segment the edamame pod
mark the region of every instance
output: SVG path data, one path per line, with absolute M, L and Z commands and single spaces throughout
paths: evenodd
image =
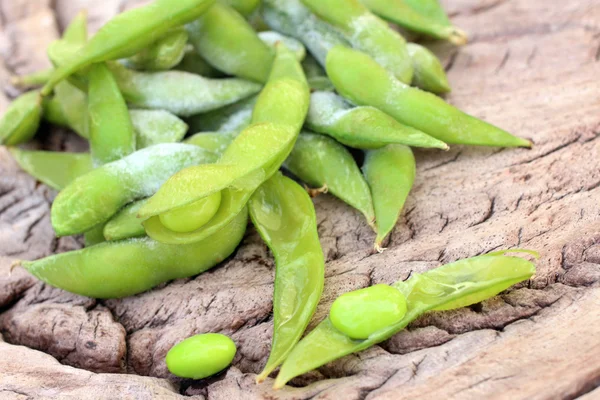
M 11 77 L 11 84 L 17 87 L 21 88 L 25 88 L 41 86 L 45 84 L 48 80 L 53 71 L 53 68 L 43 70 L 39 71 L 26 75 L 16 76 Z
M 412 187 L 416 172 L 416 167 L 414 157 L 410 148 L 400 145 L 389 145 L 380 149 L 368 151 L 363 166 L 363 172 L 371 191 L 374 207 L 376 220 L 377 236 L 374 247 L 379 252 L 383 251 L 382 244 L 385 239 L 393 229 L 396 224 L 407 197 Z
M 43 112 L 42 118 L 46 121 L 52 124 L 64 127 L 68 127 L 69 123 L 63 111 L 61 104 L 57 101 L 55 97 L 45 97 L 42 102 Z
M 88 75 L 88 104 L 90 149 L 93 163 L 97 166 L 117 160 L 136 151 L 136 137 L 125 101 L 112 74 L 105 63 L 91 65 Z
M 185 378 L 200 379 L 213 375 L 226 368 L 234 359 L 236 352 L 236 347 L 234 342 L 228 337 L 224 335 L 215 333 L 207 333 L 190 337 L 172 347 L 167 354 L 165 361 L 170 372 L 177 376 Z
M 187 44 L 182 61 L 174 69 L 199 75 L 209 78 L 221 78 L 225 75 L 212 66 L 203 58 L 197 53 L 191 44 Z
M 210 64 L 219 70 L 229 74 L 261 83 L 267 80 L 274 55 L 271 49 L 259 38 L 257 34 L 247 21 L 236 11 L 227 5 L 216 3 L 204 15 L 186 26 L 191 42 L 198 53 Z M 224 30 L 228 35 L 223 35 Z
M 295 38 L 303 43 L 312 55 L 318 60 L 321 65 L 325 66 L 325 59 L 328 51 L 337 45 L 345 45 L 349 46 L 349 43 L 330 25 L 318 18 L 298 0 L 264 0 L 261 15 L 270 28 L 274 30 Z
M 237 135 L 237 132 L 200 132 L 185 139 L 185 143 L 191 144 L 199 146 L 216 154 L 221 156 Z
M 216 109 L 248 97 L 260 91 L 261 86 L 256 83 L 236 78 L 218 79 L 210 79 L 182 71 L 144 72 L 129 70 L 117 63 L 110 63 L 109 65 L 126 100 L 131 104 L 140 108 L 161 109 L 169 111 L 178 116 L 188 116 Z
M 136 144 L 138 149 L 145 148 L 157 144 L 164 143 L 179 142 L 185 135 L 188 129 L 187 124 L 176 116 L 165 110 L 137 110 L 129 110 L 129 115 L 134 130 L 136 134 Z
M 219 0 L 219 2 L 235 9 L 236 11 L 245 16 L 249 16 L 251 14 L 257 9 L 260 4 L 260 0 Z
M 374 106 L 402 123 L 413 127 L 449 144 L 461 144 L 508 147 L 531 147 L 531 141 L 514 136 L 503 130 L 460 111 L 434 95 L 408 86 L 398 80 L 369 56 L 358 51 L 339 46 L 331 50 L 328 55 L 326 69 L 331 80 L 339 93 L 356 104 Z
M 393 118 L 376 108 L 367 106 L 352 107 L 339 96 L 330 92 L 317 92 L 311 93 L 311 101 L 306 121 L 306 126 L 313 131 L 325 134 L 350 147 L 362 149 L 375 149 L 383 147 L 389 144 L 403 144 L 418 147 L 448 149 L 446 144 L 414 128 L 401 124 Z
M 128 67 L 138 70 L 153 71 L 161 71 L 168 70 L 179 64 L 183 59 L 188 38 L 188 34 L 183 27 L 178 27 L 171 30 L 151 45 L 135 55 L 124 60 L 124 64 Z
M 15 145 L 29 141 L 36 133 L 40 123 L 43 111 L 42 104 L 42 100 L 38 91 L 31 91 L 21 95 L 10 104 L 0 120 L 0 145 Z
M 145 236 L 146 233 L 140 219 L 137 218 L 137 214 L 142 206 L 145 204 L 146 199 L 142 199 L 131 203 L 124 207 L 118 212 L 104 225 L 103 234 L 106 240 L 113 241 Z
M 63 190 L 55 199 L 51 211 L 52 224 L 58 236 L 70 235 L 84 232 L 101 223 L 105 222 L 121 208 L 128 203 L 134 200 L 152 195 L 169 177 L 185 167 L 201 163 L 212 159 L 212 154 L 196 146 L 177 143 L 166 143 L 153 146 L 136 152 L 119 160 L 104 165 L 76 179 Z
M 375 215 L 370 190 L 354 159 L 345 147 L 329 137 L 304 131 L 298 138 L 292 151 L 284 164 L 286 168 L 301 180 L 314 187 L 323 188 L 362 213 L 372 227 L 375 221 Z
M 254 191 L 273 174 L 277 171 L 291 150 L 307 112 L 309 100 L 309 91 L 302 69 L 292 53 L 283 45 L 279 45 L 268 82 L 258 98 L 252 117 L 252 124 L 241 133 L 228 147 L 216 165 L 189 168 L 182 171 L 165 183 L 140 211 L 140 217 L 148 219 L 144 223 L 148 235 L 158 240 L 170 243 L 187 243 L 205 237 L 228 221 L 239 209 L 245 205 Z M 159 215 L 180 207 L 184 207 L 221 190 L 221 204 L 218 211 L 208 223 L 191 232 L 175 232 L 166 228 L 160 221 Z
M 252 111 L 256 102 L 257 96 L 253 96 L 233 104 L 205 113 L 196 115 L 188 119 L 191 131 L 210 131 L 227 132 L 240 131 L 250 125 L 252 117 Z
M 243 237 L 247 224 L 247 209 L 244 208 L 222 229 L 206 239 L 192 244 L 175 246 L 157 242 L 149 238 L 133 239 L 117 242 L 107 242 L 80 250 L 55 255 L 31 262 L 23 261 L 22 266 L 39 279 L 51 285 L 70 292 L 94 298 L 119 298 L 136 294 L 150 289 L 163 282 L 196 275 L 213 267 L 231 255 Z
M 411 322 L 424 313 L 431 310 L 442 310 L 460 307 L 476 303 L 498 294 L 514 284 L 530 278 L 536 271 L 533 263 L 517 257 L 511 257 L 495 254 L 466 259 L 431 270 L 422 274 L 414 274 L 406 281 L 396 282 L 393 286 L 401 292 L 406 299 L 408 308 L 404 317 L 398 322 L 373 333 L 366 340 L 354 340 L 337 330 L 328 318 L 322 322 L 296 345 L 284 363 L 274 384 L 274 388 L 281 388 L 291 379 L 327 363 L 352 353 L 358 352 L 387 339 L 404 328 Z
M 311 90 L 316 91 L 334 91 L 335 89 L 330 81 L 322 67 L 318 64 L 317 60 L 309 54 L 305 58 L 302 63 L 302 66 Z
M 89 121 L 88 114 L 88 103 L 87 94 L 75 86 L 68 81 L 63 81 L 56 86 L 54 90 L 55 94 L 53 98 L 60 106 L 68 127 L 75 131 L 80 136 L 84 138 L 89 138 L 89 129 L 88 125 Z
M 273 298 L 273 334 L 272 347 L 266 366 L 257 378 L 257 382 L 263 381 L 274 369 L 280 365 L 301 337 L 313 314 L 322 293 L 324 281 L 324 258 L 318 237 L 315 210 L 312 201 L 304 189 L 296 183 L 278 172 L 260 186 L 250 199 L 249 206 L 251 219 L 255 227 L 274 255 L 276 261 L 275 286 Z
M 411 1 L 405 0 L 359 0 L 375 14 L 386 20 L 399 25 L 409 30 L 425 34 L 434 38 L 447 40 L 457 45 L 464 45 L 467 41 L 466 34 L 461 30 L 451 25 L 437 0 L 430 1 L 416 0 Z M 424 14 L 419 12 L 419 8 L 425 11 L 424 7 L 429 7 L 432 3 L 436 3 L 445 20 L 444 22 L 440 21 L 440 15 L 436 18 L 431 18 Z M 431 3 L 428 5 L 421 3 Z
M 94 63 L 128 57 L 135 54 L 157 40 L 172 28 L 182 25 L 199 17 L 213 4 L 215 0 L 180 0 L 176 2 L 169 0 L 156 0 L 150 4 L 130 10 L 116 16 L 104 25 L 89 41 L 85 46 L 56 70 L 42 89 L 42 95 L 48 95 L 59 82 L 76 72 Z
M 306 54 L 306 50 L 301 42 L 291 37 L 283 35 L 278 32 L 274 31 L 263 31 L 258 33 L 258 37 L 271 48 L 276 48 L 277 43 L 281 42 L 290 50 L 295 54 L 297 60 L 301 61 L 305 58 Z
M 401 1 L 410 7 L 421 15 L 435 21 L 439 24 L 448 26 L 452 24 L 451 23 L 449 18 L 439 0 L 403 0 Z
M 384 22 L 370 12 L 357 0 L 302 0 L 304 4 L 320 17 L 340 30 L 353 47 L 370 55 L 383 67 L 390 71 L 396 78 L 408 84 L 412 81 L 413 67 L 406 46 L 406 42 L 400 34 L 393 30 Z
M 408 43 L 407 48 L 413 64 L 414 70 L 412 85 L 433 93 L 440 94 L 447 93 L 451 91 L 444 69 L 439 60 L 432 52 L 425 47 L 415 43 Z
M 78 177 L 85 174 L 93 169 L 91 158 L 88 153 L 77 153 L 23 150 L 12 146 L 9 150 L 21 168 L 39 181 L 57 190 L 61 190 Z

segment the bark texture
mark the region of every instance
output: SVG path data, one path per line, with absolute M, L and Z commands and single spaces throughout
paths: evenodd
M 81 238 L 54 238 L 48 210 L 55 193 L 20 170 L 5 149 L 0 149 L 0 334 L 0 397 L 10 399 L 49 398 L 108 399 L 112 398 L 285 399 L 380 399 L 441 398 L 464 399 L 497 398 L 515 399 L 598 398 L 600 379 L 600 106 L 600 4 L 594 0 L 567 0 L 551 4 L 543 0 L 446 0 L 446 4 L 456 24 L 470 33 L 471 43 L 459 49 L 440 43 L 430 44 L 444 60 L 454 90 L 447 100 L 467 112 L 536 142 L 533 150 L 455 147 L 448 152 L 416 151 L 418 171 L 414 189 L 384 254 L 371 253 L 373 234 L 358 213 L 326 194 L 315 199 L 322 245 L 328 262 L 324 296 L 311 327 L 324 317 L 333 299 L 341 293 L 379 282 L 389 283 L 448 262 L 503 248 L 522 247 L 541 251 L 536 277 L 527 283 L 480 304 L 455 311 L 427 314 L 383 344 L 327 365 L 292 382 L 294 386 L 274 393 L 268 383 L 256 386 L 253 379 L 267 361 L 272 329 L 273 260 L 255 231 L 250 229 L 237 253 L 219 267 L 194 278 L 178 280 L 139 295 L 119 300 L 101 301 L 73 295 L 40 283 L 20 268 L 8 273 L 14 259 L 32 259 L 81 247 Z M 142 2 L 119 0 L 0 0 L 0 110 L 18 91 L 9 84 L 10 76 L 49 67 L 44 49 L 82 7 L 88 9 L 92 31 L 117 12 Z M 240 349 L 230 370 L 204 381 L 177 380 L 168 373 L 163 358 L 170 347 L 187 336 L 204 332 L 221 332 L 232 336 Z M 86 145 L 72 134 L 43 127 L 33 147 L 57 150 L 79 150 Z

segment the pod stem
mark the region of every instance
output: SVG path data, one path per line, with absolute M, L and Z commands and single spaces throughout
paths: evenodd
M 451 43 L 457 46 L 462 46 L 468 43 L 468 37 L 466 33 L 466 32 L 456 27 L 451 27 L 449 32 L 448 39 Z
M 317 197 L 319 195 L 328 193 L 328 187 L 325 183 L 322 187 L 318 188 L 310 188 L 306 185 L 303 186 L 311 198 Z

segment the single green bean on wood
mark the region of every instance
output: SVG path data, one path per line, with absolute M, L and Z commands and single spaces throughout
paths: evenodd
M 375 243 L 375 249 L 379 252 L 383 251 L 382 243 L 393 229 L 397 222 L 404 204 L 413 184 L 416 172 L 416 167 L 414 157 L 410 148 L 402 145 L 390 145 L 376 150 L 367 151 L 362 170 L 371 190 L 375 212 L 377 237 Z
M 228 147 L 217 164 L 185 169 L 167 181 L 140 211 L 140 217 L 146 219 L 144 225 L 148 234 L 155 239 L 169 243 L 186 243 L 203 238 L 227 222 L 229 218 L 245 205 L 254 191 L 266 180 L 277 171 L 291 150 L 307 113 L 309 98 L 309 91 L 301 67 L 293 54 L 283 45 L 279 45 L 268 82 L 258 98 L 253 113 L 252 124 L 241 133 Z M 213 218 L 206 224 L 191 232 L 176 232 L 162 225 L 160 215 L 179 208 L 189 207 L 187 211 L 192 212 L 197 203 L 217 192 L 221 192 L 221 204 Z
M 43 115 L 42 100 L 38 91 L 31 91 L 21 95 L 10 104 L 0 120 L 0 145 L 15 145 L 29 141 L 36 133 Z
M 413 64 L 414 70 L 412 85 L 433 93 L 440 94 L 451 92 L 451 89 L 445 71 L 438 58 L 430 50 L 425 47 L 415 43 L 408 43 L 407 48 Z
M 412 31 L 419 32 L 438 39 L 445 39 L 457 45 L 464 45 L 467 41 L 467 36 L 463 31 L 451 25 L 448 21 L 446 16 L 446 21 L 442 23 L 438 18 L 432 18 L 421 13 L 405 0 L 359 0 L 375 14 L 386 20 Z M 420 8 L 424 7 L 418 3 L 433 3 L 431 1 L 415 0 L 410 2 Z M 439 9 L 443 12 L 441 6 Z
M 445 310 L 462 307 L 482 301 L 499 293 L 517 283 L 530 278 L 536 271 L 533 263 L 521 258 L 501 255 L 504 251 L 458 261 L 429 271 L 422 274 L 413 274 L 408 280 L 397 282 L 392 286 L 400 291 L 406 299 L 408 308 L 406 314 L 400 321 L 374 332 L 366 340 L 353 340 L 335 328 L 329 318 L 323 321 L 296 345 L 282 366 L 273 387 L 280 388 L 293 378 L 346 355 L 366 349 L 389 338 L 404 328 L 419 316 L 430 310 Z
M 88 97 L 89 135 L 90 147 L 93 163 L 97 166 L 117 160 L 136 151 L 136 137 L 126 103 L 111 72 L 105 63 L 98 63 L 91 66 L 88 73 Z
M 374 227 L 375 215 L 371 194 L 369 188 L 354 159 L 345 147 L 329 137 L 304 131 L 298 138 L 292 151 L 284 164 L 285 168 L 307 184 L 319 188 L 323 188 L 362 213 L 370 225 Z
M 234 342 L 228 337 L 224 335 L 215 333 L 207 333 L 190 337 L 172 347 L 167 354 L 165 361 L 170 372 L 179 377 L 195 379 L 201 379 L 213 375 L 226 368 L 234 359 L 236 352 L 236 347 Z
M 268 45 L 263 42 L 245 18 L 232 8 L 224 4 L 216 3 L 201 17 L 186 26 L 191 42 L 198 53 L 212 66 L 228 74 L 258 82 L 265 82 L 269 74 L 270 67 L 273 61 L 274 53 Z M 222 32 L 227 32 L 226 36 Z
M 247 224 L 247 209 L 243 209 L 224 228 L 204 240 L 186 245 L 170 245 L 157 242 L 149 238 L 131 239 L 118 242 L 107 242 L 80 250 L 58 254 L 35 261 L 23 261 L 21 265 L 36 277 L 53 286 L 78 294 L 95 298 L 119 298 L 136 294 L 150 289 L 163 282 L 175 279 L 193 276 L 206 271 L 224 260 L 233 252 L 243 237 Z
M 169 177 L 185 167 L 201 163 L 212 159 L 212 154 L 196 146 L 176 143 L 166 143 L 149 147 L 138 151 L 117 161 L 106 164 L 74 180 L 55 198 L 51 211 L 51 218 L 52 224 L 58 236 L 70 235 L 84 232 L 101 223 L 105 222 L 125 205 L 134 200 L 152 195 Z
M 461 144 L 508 147 L 531 147 L 531 141 L 514 136 L 503 130 L 460 111 L 435 95 L 407 86 L 401 82 L 369 56 L 358 51 L 339 46 L 330 51 L 328 55 L 326 69 L 333 84 L 341 95 L 358 105 L 369 105 L 378 108 L 402 123 L 413 127 L 449 144 Z
M 306 121 L 306 126 L 313 131 L 331 136 L 344 145 L 355 148 L 364 149 L 375 149 L 383 147 L 389 144 L 403 144 L 416 147 L 435 148 L 447 150 L 448 146 L 443 142 L 428 135 L 414 128 L 401 124 L 393 118 L 376 108 L 369 106 L 352 107 L 342 98 L 334 93 L 316 91 L 311 94 L 311 101 Z
M 263 370 L 257 377 L 257 382 L 263 381 L 272 371 L 280 365 L 301 337 L 309 322 L 319 301 L 323 289 L 324 279 L 324 258 L 318 237 L 315 211 L 312 201 L 304 189 L 296 183 L 278 172 L 261 186 L 252 196 L 249 203 L 250 216 L 255 227 L 274 255 L 276 263 L 273 302 L 273 335 L 271 351 L 266 365 Z
M 213 4 L 215 0 L 180 0 L 174 3 L 170 0 L 156 0 L 148 5 L 132 9 L 116 16 L 103 26 L 89 41 L 83 48 L 70 58 L 54 72 L 51 78 L 42 89 L 42 95 L 48 95 L 59 82 L 80 70 L 94 63 L 129 57 L 142 50 L 162 36 L 172 28 L 182 25 L 199 17 Z
M 413 74 L 413 67 L 406 46 L 406 42 L 402 36 L 373 14 L 357 0 L 302 0 L 304 4 L 320 17 L 340 30 L 353 47 L 370 55 L 382 66 L 390 71 L 396 78 L 410 85 Z
M 131 105 L 141 108 L 160 109 L 169 111 L 179 116 L 189 116 L 223 107 L 250 96 L 260 91 L 261 87 L 258 83 L 235 78 L 217 79 L 210 79 L 194 74 L 181 71 L 143 72 L 129 70 L 117 63 L 110 63 L 109 65 L 125 98 Z
M 179 64 L 182 60 L 185 54 L 185 50 L 188 38 L 186 30 L 182 27 L 176 27 L 167 32 L 165 35 L 152 44 L 135 55 L 124 60 L 124 64 L 128 67 L 139 70 L 152 71 L 159 71 L 168 70 Z

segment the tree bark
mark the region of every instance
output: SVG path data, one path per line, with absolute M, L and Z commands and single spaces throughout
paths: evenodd
M 344 292 L 377 283 L 390 283 L 449 262 L 503 248 L 520 247 L 541 251 L 535 278 L 480 304 L 459 310 L 427 314 L 384 343 L 334 362 L 292 381 L 293 385 L 277 392 L 270 389 L 271 380 L 257 386 L 253 379 L 267 361 L 272 329 L 273 259 L 255 231 L 250 228 L 240 249 L 221 266 L 194 278 L 176 280 L 145 293 L 125 299 L 102 301 L 70 294 L 40 283 L 21 268 L 9 273 L 10 264 L 17 259 L 33 259 L 82 247 L 81 238 L 54 238 L 48 212 L 55 193 L 20 170 L 5 149 L 0 149 L 0 334 L 0 398 L 50 398 L 107 399 L 127 396 L 131 398 L 268 399 L 342 398 L 347 399 L 481 399 L 591 399 L 600 396 L 600 202 L 600 6 L 596 0 L 567 0 L 550 4 L 543 0 L 446 0 L 446 4 L 455 24 L 470 33 L 470 44 L 459 49 L 442 43 L 428 43 L 443 58 L 454 91 L 446 100 L 465 111 L 535 142 L 533 150 L 453 146 L 449 152 L 416 151 L 418 173 L 415 185 L 385 253 L 376 255 L 370 250 L 374 236 L 360 214 L 327 194 L 315 198 L 320 238 L 327 259 L 325 293 L 309 330 L 325 316 L 333 299 Z M 18 91 L 8 83 L 11 76 L 49 67 L 45 49 L 80 8 L 88 8 L 92 31 L 117 12 L 140 1 L 0 0 L 1 110 Z M 170 347 L 187 336 L 205 332 L 221 332 L 234 338 L 239 350 L 231 368 L 211 379 L 194 381 L 176 379 L 167 372 L 164 357 Z M 43 126 L 32 147 L 56 150 L 82 150 L 86 144 L 71 133 Z

